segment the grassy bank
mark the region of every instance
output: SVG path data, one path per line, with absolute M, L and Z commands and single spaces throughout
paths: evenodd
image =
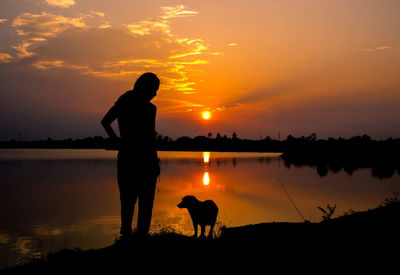
M 184 270 L 180 270 L 181 266 L 193 266 L 198 270 L 205 270 L 219 266 L 234 268 L 235 264 L 243 264 L 251 262 L 253 267 L 264 263 L 265 259 L 277 257 L 277 255 L 300 257 L 307 251 L 312 251 L 317 254 L 339 250 L 341 254 L 352 253 L 366 253 L 388 251 L 389 247 L 394 247 L 399 237 L 400 201 L 396 198 L 387 200 L 378 207 L 367 211 L 350 213 L 333 219 L 326 219 L 318 223 L 266 223 L 221 229 L 220 237 L 210 240 L 203 240 L 193 239 L 170 230 L 154 234 L 145 239 L 132 238 L 125 241 L 116 241 L 113 245 L 99 249 L 94 249 L 85 251 L 78 249 L 66 249 L 48 255 L 45 260 L 37 260 L 27 264 L 3 270 L 4 274 L 36 272 L 46 272 L 57 273 L 66 271 L 71 272 L 79 271 L 100 272 L 106 269 L 135 268 L 147 269 L 159 272 L 188 273 Z M 135 272 L 140 275 L 145 272 Z

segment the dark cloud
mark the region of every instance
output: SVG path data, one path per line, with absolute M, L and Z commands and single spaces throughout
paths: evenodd
M 35 53 L 45 60 L 63 60 L 78 65 L 86 65 L 94 67 L 102 67 L 106 62 L 136 59 L 153 59 L 162 60 L 167 58 L 172 52 L 185 50 L 182 46 L 177 43 L 162 38 L 143 36 L 135 37 L 121 30 L 111 29 L 91 29 L 87 30 L 84 29 L 80 30 L 70 30 L 50 40 L 44 45 L 35 49 Z

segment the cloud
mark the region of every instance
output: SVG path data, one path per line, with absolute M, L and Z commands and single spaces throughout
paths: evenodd
M 0 63 L 7 63 L 11 61 L 12 57 L 10 54 L 6 53 L 0 53 Z
M 104 17 L 105 15 L 105 13 L 103 12 L 96 11 L 92 11 L 89 13 L 95 16 Z
M 204 105 L 196 103 L 186 100 L 182 99 L 164 98 L 162 99 L 157 100 L 158 105 L 163 109 L 163 114 L 165 115 L 172 114 L 176 115 L 177 112 L 184 112 L 191 111 L 195 108 L 204 107 Z
M 197 65 L 208 64 L 206 60 L 197 58 L 197 56 L 216 55 L 223 55 L 223 52 L 208 52 L 209 45 L 203 39 L 197 38 L 184 38 L 175 36 L 172 32 L 171 27 L 171 19 L 189 17 L 198 15 L 197 11 L 186 10 L 184 4 L 171 7 L 161 7 L 161 14 L 155 18 L 151 18 L 135 23 L 124 25 L 135 37 L 146 37 L 154 40 L 154 44 L 159 49 L 171 48 L 173 49 L 168 57 L 168 60 L 161 61 L 165 73 L 172 74 L 179 77 L 172 77 L 164 76 L 164 82 L 166 89 L 172 88 L 186 94 L 191 94 L 196 92 L 192 86 L 196 83 L 188 81 L 187 72 L 187 68 Z M 160 60 L 157 61 L 160 65 Z
M 223 55 L 223 53 L 221 52 L 216 52 L 212 53 L 204 51 L 208 49 L 208 46 L 203 39 L 192 39 L 184 38 L 182 39 L 176 39 L 177 42 L 181 44 L 191 48 L 191 51 L 190 51 L 183 53 L 170 56 L 170 59 L 174 59 L 184 57 L 195 55 Z
M 193 72 L 201 72 L 210 62 L 209 57 L 223 53 L 210 50 L 206 40 L 198 37 L 178 37 L 170 24 L 171 20 L 180 20 L 198 13 L 179 8 L 163 9 L 155 19 L 147 19 L 152 22 L 166 22 L 160 29 L 149 27 L 149 31 L 143 34 L 134 33 L 129 28 L 119 29 L 111 28 L 106 15 L 95 11 L 82 14 L 68 16 L 49 13 L 22 13 L 13 20 L 11 26 L 19 39 L 10 49 L 15 51 L 1 57 L 0 68 L 0 81 L 5 92 L 0 103 L 0 116 L 7 130 L 1 133 L 1 137 L 7 139 L 15 135 L 18 131 L 31 134 L 30 138 L 53 136 L 51 137 L 86 136 L 102 132 L 98 122 L 104 110 L 112 104 L 120 93 L 127 89 L 126 83 L 131 83 L 136 77 L 144 72 L 151 71 L 157 73 L 161 79 L 162 87 L 156 102 L 160 102 L 159 111 L 171 117 L 178 112 L 190 114 L 188 110 L 204 107 L 189 94 L 198 93 L 196 80 L 192 78 Z M 0 51 L 7 54 L 8 48 Z M 141 20 L 138 25 L 144 25 Z
M 139 64 L 150 66 L 161 66 L 164 61 L 174 52 L 182 52 L 189 49 L 171 40 L 166 40 L 164 36 L 136 37 L 124 31 L 110 28 L 103 29 L 97 28 L 89 28 L 85 29 L 71 29 L 57 36 L 49 39 L 39 47 L 35 48 L 35 53 L 41 58 L 45 60 L 53 60 L 51 59 L 63 60 L 69 63 L 79 65 L 88 65 L 94 70 L 100 70 L 106 72 L 114 73 L 121 70 L 128 69 Z
M 233 47 L 237 46 L 240 44 L 233 42 L 231 43 L 229 43 L 228 46 Z
M 0 18 L 0 24 L 3 23 L 7 22 L 9 20 L 6 18 Z
M 396 50 L 400 49 L 398 47 L 390 46 L 378 46 L 380 47 L 372 48 L 368 48 L 356 49 L 353 51 L 366 52 L 376 52 L 388 50 Z
M 292 82 L 288 81 L 285 83 L 276 83 L 275 85 L 271 85 L 262 89 L 250 90 L 245 91 L 231 101 L 226 104 L 226 106 L 230 106 L 235 107 L 250 104 L 254 105 L 255 104 L 263 104 L 272 100 L 272 99 L 287 95 L 295 92 L 301 89 L 308 84 L 303 81 L 297 81 L 293 80 Z
M 76 1 L 72 0 L 44 0 L 48 5 L 53 6 L 54 6 L 62 8 L 68 8 L 72 6 L 76 5 Z
M 62 68 L 79 70 L 81 74 L 107 78 L 125 78 L 129 76 L 137 75 L 150 70 L 161 74 L 164 89 L 177 91 L 187 94 L 195 93 L 195 82 L 189 80 L 188 73 L 200 70 L 195 68 L 209 63 L 204 57 L 208 55 L 222 55 L 222 52 L 212 52 L 208 51 L 209 46 L 204 39 L 198 38 L 177 37 L 172 31 L 170 23 L 174 19 L 195 16 L 199 12 L 187 10 L 181 5 L 170 7 L 161 7 L 161 11 L 159 16 L 134 23 L 125 25 L 127 31 L 112 29 L 108 21 L 102 19 L 101 24 L 89 24 L 90 20 L 106 17 L 103 12 L 94 11 L 74 17 L 70 17 L 44 12 L 36 14 L 30 13 L 23 13 L 17 16 L 12 24 L 19 36 L 24 38 L 18 44 L 11 47 L 17 51 L 17 56 L 21 58 L 37 56 L 36 60 L 30 64 L 37 69 L 44 70 L 58 69 Z
M 37 54 L 41 62 L 33 64 L 36 69 L 49 70 L 63 67 L 71 69 L 75 68 L 83 74 L 107 78 L 125 78 L 129 76 L 137 75 L 150 70 L 160 74 L 163 82 L 163 89 L 168 90 L 180 91 L 184 94 L 196 93 L 193 87 L 196 83 L 189 80 L 188 73 L 199 70 L 194 68 L 210 63 L 203 57 L 210 55 L 222 55 L 222 52 L 208 52 L 209 45 L 202 39 L 194 38 L 176 37 L 171 31 L 169 19 L 195 16 L 198 12 L 186 11 L 182 5 L 174 7 L 162 7 L 161 15 L 154 19 L 145 20 L 135 24 L 126 25 L 128 31 L 112 29 L 108 22 L 96 27 L 87 26 L 87 19 L 93 16 L 104 17 L 103 13 L 94 11 L 76 18 L 68 18 L 61 16 L 44 13 L 38 15 L 24 14 L 18 17 L 13 24 L 19 34 L 34 37 L 29 39 L 22 40 L 20 44 L 14 47 L 20 57 L 28 57 Z M 40 40 L 46 39 L 45 44 L 34 44 Z M 35 50 L 29 50 L 35 45 Z M 36 25 L 40 22 L 45 24 Z
M 23 40 L 17 45 L 11 46 L 13 49 L 17 51 L 17 56 L 22 58 L 27 57 L 34 55 L 34 53 L 29 51 L 29 49 L 28 49 L 31 45 L 36 44 L 39 42 L 47 41 L 45 40 L 47 39 L 36 37 L 28 39 L 24 40 Z
M 17 81 L 8 82 L 6 90 L 30 90 L 37 94 L 44 93 L 43 82 L 74 82 L 79 83 L 78 78 L 81 82 L 87 79 L 101 83 L 117 83 L 124 83 L 146 71 L 153 71 L 161 77 L 163 91 L 160 95 L 159 100 L 164 96 L 175 100 L 162 105 L 161 108 L 172 107 L 166 111 L 170 113 L 179 110 L 186 113 L 189 108 L 200 105 L 195 102 L 189 102 L 183 103 L 187 94 L 196 92 L 195 87 L 196 83 L 190 79 L 189 73 L 198 70 L 209 63 L 203 56 L 184 55 L 196 50 L 196 44 L 189 39 L 178 40 L 161 33 L 152 33 L 151 35 L 137 36 L 126 31 L 110 28 L 104 29 L 88 27 L 86 28 L 72 28 L 52 37 L 40 38 L 42 40 L 36 42 L 35 47 L 30 46 L 30 40 L 25 41 L 21 46 L 20 53 L 24 52 L 25 56 L 0 68 L 1 73 L 7 79 L 12 80 L 7 76 L 12 72 L 15 77 L 22 78 L 28 89 L 17 87 Z M 171 59 L 174 54 L 180 54 L 185 57 Z M 53 98 L 57 95 L 46 95 L 45 98 Z M 78 103 L 71 103 L 72 107 Z M 74 87 L 69 89 L 82 89 Z M 17 72 L 23 72 L 23 76 Z M 52 89 L 48 88 L 50 94 Z M 41 83 L 39 87 L 36 83 Z
M 241 104 L 243 103 L 229 103 L 218 107 L 216 107 L 216 110 L 221 111 L 226 109 L 230 109 L 237 108 L 243 105 Z
M 22 13 L 15 18 L 11 26 L 14 27 L 18 35 L 25 38 L 20 41 L 18 45 L 13 45 L 12 48 L 16 50 L 18 57 L 28 57 L 35 54 L 29 48 L 35 46 L 41 42 L 46 41 L 50 38 L 58 36 L 68 30 L 75 29 L 87 29 L 91 27 L 86 22 L 90 19 L 104 17 L 104 13 L 96 11 L 92 11 L 87 14 L 82 14 L 78 17 L 67 17 L 60 15 L 44 12 L 38 14 L 26 13 Z M 106 23 L 101 22 L 100 28 L 108 28 L 110 24 L 104 25 Z
M 111 26 L 110 22 L 106 21 L 106 22 L 100 25 L 99 27 L 100 29 L 104 29 L 111 28 Z
M 134 34 L 139 35 L 147 35 L 153 32 L 161 32 L 170 35 L 171 33 L 170 19 L 194 16 L 198 14 L 198 12 L 185 10 L 185 5 L 178 5 L 173 7 L 161 7 L 162 12 L 160 16 L 156 18 L 152 19 L 147 19 L 136 23 L 124 25 Z
M 83 28 L 87 27 L 82 17 L 72 18 L 62 16 L 45 12 L 39 14 L 23 13 L 17 16 L 11 25 L 16 29 L 17 34 L 21 36 L 27 36 L 40 37 L 45 38 L 52 37 L 66 30 L 73 28 Z
M 178 5 L 174 7 L 162 7 L 163 14 L 160 17 L 164 19 L 178 18 L 182 17 L 186 17 L 193 16 L 198 14 L 198 12 L 185 10 L 185 6 L 183 5 Z
M 47 70 L 57 68 L 65 68 L 69 69 L 84 70 L 89 68 L 86 66 L 78 66 L 70 64 L 67 63 L 61 60 L 52 60 L 50 61 L 39 61 L 32 64 L 32 66 L 38 69 L 43 70 Z
M 166 22 L 150 21 L 145 20 L 138 23 L 132 24 L 127 24 L 125 25 L 129 30 L 131 33 L 139 35 L 148 35 L 152 32 L 154 31 L 158 31 L 166 33 L 170 33 L 169 25 Z

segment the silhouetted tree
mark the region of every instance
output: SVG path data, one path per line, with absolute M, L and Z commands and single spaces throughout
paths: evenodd
M 236 140 L 237 139 L 237 135 L 236 132 L 233 132 L 232 137 L 232 139 Z
M 308 138 L 307 136 L 307 140 L 310 141 L 316 141 L 317 137 L 318 136 L 314 133 L 312 133 Z

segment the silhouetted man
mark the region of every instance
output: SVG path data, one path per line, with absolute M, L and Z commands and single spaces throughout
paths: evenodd
M 138 235 L 145 235 L 149 232 L 157 178 L 160 174 L 159 165 L 159 161 L 155 145 L 155 129 L 156 107 L 150 101 L 155 97 L 160 84 L 160 81 L 156 75 L 152 73 L 145 73 L 138 78 L 134 85 L 133 90 L 127 92 L 122 95 L 106 114 L 101 122 L 111 140 L 118 145 L 119 150 L 117 166 L 118 170 L 118 184 L 120 193 L 121 209 L 121 230 L 120 232 L 123 238 L 132 234 L 132 224 L 134 209 L 137 200 L 139 200 L 137 231 Z M 110 124 L 117 118 L 120 135 L 119 139 Z

